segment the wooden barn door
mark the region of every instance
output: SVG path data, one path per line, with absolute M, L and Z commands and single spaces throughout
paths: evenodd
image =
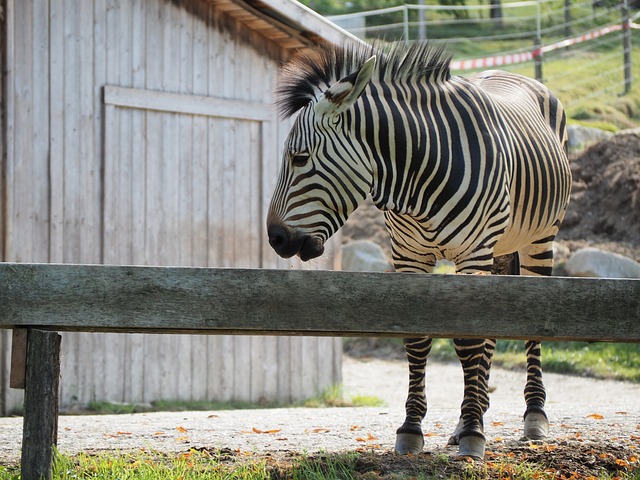
M 275 140 L 268 131 L 272 114 L 269 105 L 106 86 L 104 94 L 106 109 L 104 186 L 104 264 L 117 264 L 237 267 L 262 267 L 264 211 L 261 171 L 264 148 L 272 149 Z M 63 399 L 99 398 L 115 402 L 146 402 L 159 399 L 196 400 L 293 401 L 313 395 L 339 377 L 339 362 L 334 366 L 321 365 L 321 358 L 334 358 L 340 346 L 334 339 L 168 335 L 112 335 L 101 335 L 101 344 L 94 344 L 95 372 L 102 370 L 100 382 L 69 378 L 63 382 Z M 90 392 L 72 391 L 90 387 Z M 71 363 L 80 359 L 66 358 Z

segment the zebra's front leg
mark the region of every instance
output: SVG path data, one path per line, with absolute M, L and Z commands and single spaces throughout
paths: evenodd
M 479 398 L 482 408 L 483 416 L 487 412 L 490 405 L 489 392 L 489 387 L 490 373 L 493 355 L 496 347 L 496 339 L 486 339 L 484 346 L 484 352 L 480 367 L 481 369 L 481 374 L 479 378 L 483 381 L 479 390 Z M 448 441 L 448 445 L 458 445 L 460 433 L 463 431 L 464 426 L 464 422 L 461 416 L 455 429 Z
M 486 441 L 484 433 L 483 416 L 488 407 L 488 390 L 487 385 L 493 344 L 488 350 L 485 339 L 455 339 L 454 343 L 458 357 L 462 365 L 464 376 L 464 396 L 461 408 L 461 417 L 455 432 L 449 440 L 449 444 L 459 444 L 459 455 L 482 459 L 484 455 Z
M 432 346 L 432 338 L 406 338 L 404 343 L 409 369 L 409 381 L 408 396 L 405 404 L 406 416 L 404 423 L 397 431 L 395 449 L 398 454 L 417 454 L 422 451 L 424 444 L 424 438 L 421 425 L 426 414 L 427 408 L 425 389 L 425 373 L 427 358 Z

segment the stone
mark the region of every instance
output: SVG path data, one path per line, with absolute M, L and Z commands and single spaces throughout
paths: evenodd
M 597 142 L 613 136 L 612 132 L 580 125 L 570 125 L 567 127 L 568 139 L 568 143 L 571 150 L 583 148 Z
M 579 250 L 572 255 L 565 264 L 565 269 L 569 276 L 609 278 L 640 278 L 640 264 L 632 259 L 622 255 L 595 248 L 588 247 Z
M 342 247 L 342 270 L 346 271 L 373 272 L 379 272 L 394 271 L 393 267 L 388 258 L 381 247 L 372 241 L 366 240 L 359 240 L 348 243 Z

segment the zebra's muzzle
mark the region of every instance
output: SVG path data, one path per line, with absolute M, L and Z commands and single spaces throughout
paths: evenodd
M 324 246 L 321 239 L 307 234 L 299 234 L 282 225 L 276 224 L 272 224 L 268 226 L 268 232 L 269 242 L 271 246 L 278 255 L 284 258 L 289 258 L 297 254 L 303 262 L 318 257 L 324 253 Z

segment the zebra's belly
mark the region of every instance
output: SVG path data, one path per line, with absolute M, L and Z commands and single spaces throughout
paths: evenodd
M 494 248 L 494 255 L 499 256 L 513 253 L 521 250 L 530 245 L 534 242 L 553 235 L 557 234 L 557 227 L 550 225 L 539 226 L 534 229 L 521 226 L 515 226 L 511 224 L 507 228 L 504 233 L 497 242 Z

